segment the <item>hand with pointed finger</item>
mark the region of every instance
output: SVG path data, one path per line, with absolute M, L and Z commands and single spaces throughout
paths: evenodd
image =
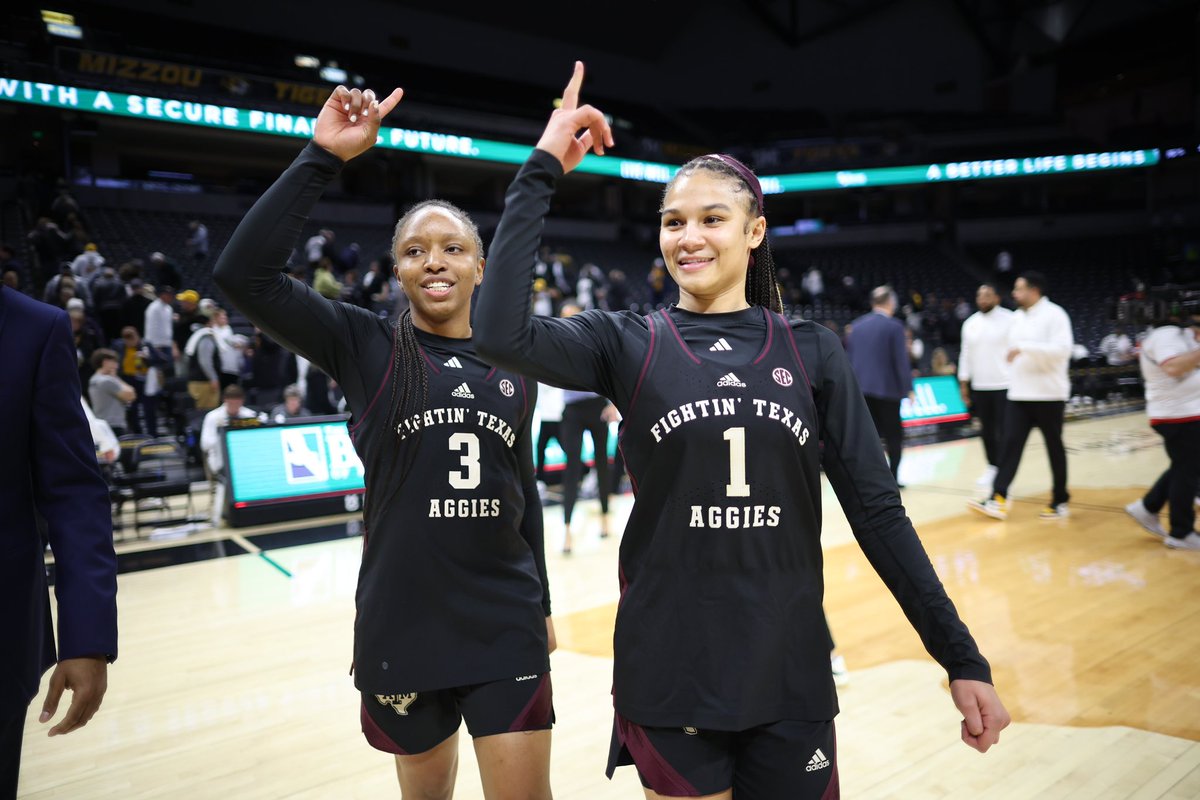
M 577 167 L 589 149 L 600 155 L 604 155 L 604 149 L 615 145 L 611 129 L 602 112 L 590 105 L 579 106 L 578 102 L 584 75 L 584 64 L 576 60 L 573 75 L 563 94 L 561 107 L 553 112 L 546 128 L 536 147 L 558 158 L 566 174 Z
M 315 143 L 344 161 L 348 161 L 366 151 L 375 144 L 382 119 L 388 115 L 400 101 L 404 90 L 397 88 L 381 102 L 377 99 L 373 90 L 348 89 L 339 85 L 326 101 L 317 118 L 313 139 Z
M 50 737 L 69 733 L 86 725 L 99 708 L 107 689 L 107 661 L 101 657 L 82 657 L 60 661 L 52 673 L 39 721 L 44 724 L 50 721 L 56 712 L 64 690 L 69 689 L 72 693 L 71 703 L 65 717 L 47 733 Z
M 952 698 L 963 717 L 961 728 L 961 737 L 964 743 L 982 753 L 999 742 L 1000 732 L 1011 723 L 1011 718 L 1001 702 L 993 686 L 987 683 L 978 681 L 960 679 L 951 682 L 950 686 Z

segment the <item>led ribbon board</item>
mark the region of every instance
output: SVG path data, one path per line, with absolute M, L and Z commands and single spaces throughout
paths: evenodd
M 935 376 L 914 379 L 913 392 L 916 400 L 911 400 L 907 397 L 901 400 L 901 418 L 903 427 L 910 427 L 949 422 L 964 421 L 970 418 L 970 414 L 961 397 L 961 392 L 956 376 Z
M 969 161 L 895 167 L 761 176 L 764 193 L 775 194 L 882 186 L 926 184 L 1025 176 L 1042 176 L 1148 167 L 1160 162 L 1159 149 L 1138 150 Z M 134 95 L 0 77 L 0 100 L 49 107 L 212 128 L 303 138 L 311 138 L 315 117 L 150 96 Z M 428 131 L 381 127 L 376 146 L 387 149 L 511 164 L 523 164 L 532 150 L 531 146 Z M 679 168 L 673 165 L 589 154 L 576 169 L 580 172 L 657 183 L 667 183 Z

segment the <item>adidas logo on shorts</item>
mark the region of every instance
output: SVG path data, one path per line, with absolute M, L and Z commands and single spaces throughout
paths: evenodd
M 806 772 L 813 772 L 830 766 L 830 761 L 819 747 L 806 765 Z
M 715 342 L 709 349 L 711 352 L 729 351 L 733 351 L 731 346 L 723 336 Z
M 467 383 L 464 382 L 451 393 L 453 397 L 467 399 L 474 399 L 475 395 L 471 391 Z
M 456 357 L 452 357 L 452 358 L 445 362 L 443 366 L 452 368 L 461 369 L 462 365 L 460 361 Z
M 731 372 L 719 379 L 716 385 L 719 387 L 737 387 L 744 388 L 748 385 L 741 381 L 735 374 Z

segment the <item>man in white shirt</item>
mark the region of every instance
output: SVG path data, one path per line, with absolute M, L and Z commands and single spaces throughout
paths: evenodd
M 1065 403 L 1070 394 L 1069 363 L 1074 342 L 1071 321 L 1065 310 L 1045 297 L 1046 279 L 1041 273 L 1030 271 L 1017 278 L 1012 294 L 1019 308 L 1014 314 L 1008 335 L 1009 385 L 1003 425 L 1004 440 L 999 467 L 990 498 L 968 503 L 972 509 L 996 519 L 1007 519 L 1009 487 L 1017 471 L 1029 433 L 1035 427 L 1042 431 L 1053 477 L 1051 502 L 1040 513 L 1041 519 L 1063 519 L 1068 518 L 1067 459 L 1062 437 Z
M 220 443 L 220 430 L 228 426 L 230 420 L 258 417 L 258 413 L 244 405 L 245 397 L 244 389 L 235 384 L 225 388 L 222 395 L 223 403 L 205 415 L 201 428 L 200 445 L 215 491 L 211 516 L 214 525 L 218 524 L 223 512 L 226 473 L 223 453 Z
M 982 486 L 991 486 L 997 475 L 1001 452 L 1001 426 L 1008 387 L 1009 371 L 1007 358 L 1009 329 L 1012 322 L 1013 312 L 1001 306 L 999 293 L 994 285 L 984 284 L 978 288 L 975 299 L 978 311 L 967 318 L 962 325 L 958 378 L 964 402 L 981 423 L 981 435 L 988 466 L 976 483 Z
M 165 377 L 173 373 L 173 365 L 178 356 L 178 350 L 173 338 L 175 292 L 171 286 L 161 286 L 157 291 L 156 299 L 147 306 L 144 316 L 144 332 L 143 341 L 156 352 L 155 362 L 162 365 L 152 368 L 158 372 L 158 386 L 165 385 Z
M 1155 329 L 1144 341 L 1140 357 L 1140 366 L 1144 379 L 1147 410 L 1151 426 L 1163 439 L 1171 465 L 1143 498 L 1126 506 L 1126 511 L 1148 531 L 1162 538 L 1169 548 L 1200 551 L 1200 535 L 1194 531 L 1195 513 L 1193 502 L 1200 479 L 1200 314 L 1186 321 L 1176 320 Z M 1170 534 L 1161 527 L 1158 516 L 1163 506 L 1169 504 Z

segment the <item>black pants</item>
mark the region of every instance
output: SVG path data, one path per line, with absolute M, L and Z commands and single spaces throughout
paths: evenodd
M 545 450 L 551 438 L 558 439 L 561 447 L 561 423 L 557 420 L 541 420 L 538 439 L 534 450 L 535 466 L 535 473 L 538 479 L 545 481 Z
M 1043 433 L 1053 478 L 1051 505 L 1056 506 L 1069 501 L 1067 486 L 1067 459 L 1062 437 L 1065 401 L 1006 401 L 1003 426 L 1004 440 L 1000 465 L 994 485 L 994 493 L 1007 498 L 1011 483 L 1018 469 L 1026 442 L 1032 429 L 1036 427 Z
M 23 707 L 19 710 L 7 709 L 3 712 L 6 716 L 0 716 L 0 800 L 15 800 L 16 796 L 24 725 L 28 707 Z
M 902 453 L 904 433 L 901 421 L 900 410 L 901 401 L 870 396 L 865 396 L 866 402 L 879 436 L 884 440 L 887 455 L 893 476 L 897 476 Z
M 1154 425 L 1154 430 L 1162 437 L 1171 464 L 1141 501 L 1147 510 L 1156 514 L 1169 503 L 1170 535 L 1181 539 L 1193 531 L 1195 523 L 1194 499 L 1200 489 L 1200 421 Z
M 1001 459 L 1002 427 L 1007 390 L 978 390 L 972 389 L 970 393 L 972 412 L 981 422 L 981 436 L 988 464 L 998 468 Z
M 605 398 L 596 397 L 565 405 L 560 429 L 562 434 L 560 441 L 567 458 L 566 470 L 563 481 L 564 505 L 564 520 L 569 526 L 583 471 L 582 452 L 582 435 L 585 430 L 589 432 L 593 441 L 600 503 L 602 512 L 607 515 L 609 495 L 611 491 L 609 476 L 608 447 L 608 424 L 600 416 L 609 403 Z

